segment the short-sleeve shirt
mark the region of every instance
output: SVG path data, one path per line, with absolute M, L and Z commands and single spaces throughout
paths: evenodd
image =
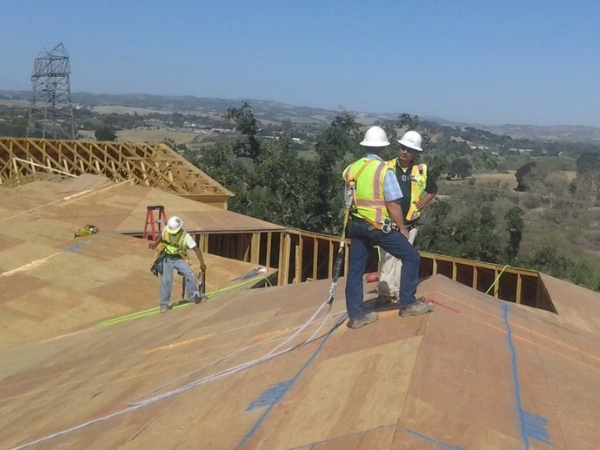
M 388 170 L 384 179 L 384 197 L 387 202 L 398 201 L 404 196 L 394 172 L 392 170 Z M 380 157 L 371 153 L 366 156 L 366 159 L 372 160 L 376 160 L 384 162 Z
M 194 239 L 189 233 L 185 232 L 184 231 L 184 235 L 182 239 L 184 240 L 183 244 L 185 249 L 194 249 L 197 245 Z M 163 240 L 168 240 L 166 239 L 167 235 L 167 232 L 168 231 L 164 230 L 162 232 Z

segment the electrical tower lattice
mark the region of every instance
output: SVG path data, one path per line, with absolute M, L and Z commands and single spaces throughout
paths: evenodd
M 69 58 L 63 44 L 59 43 L 52 51 L 41 55 L 35 59 L 34 72 L 31 78 L 33 85 L 33 92 L 27 130 L 27 137 L 75 139 L 75 126 L 70 94 L 70 69 Z

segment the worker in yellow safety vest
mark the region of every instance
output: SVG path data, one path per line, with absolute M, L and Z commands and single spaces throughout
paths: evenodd
M 365 148 L 367 155 L 346 168 L 343 173 L 347 191 L 353 198 L 346 235 L 351 239 L 349 263 L 346 287 L 346 304 L 349 320 L 347 326 L 353 330 L 376 321 L 378 317 L 376 312 L 365 313 L 363 277 L 366 271 L 373 247 L 378 246 L 403 262 L 399 312 L 401 317 L 424 314 L 432 310 L 434 305 L 418 302 L 415 295 L 417 288 L 420 264 L 419 254 L 408 241 L 408 231 L 404 223 L 401 202 L 403 195 L 393 171 L 383 160 L 389 142 L 385 131 L 376 125 L 368 129 L 360 145 Z
M 407 131 L 398 142 L 400 146 L 398 156 L 387 163 L 395 173 L 403 194 L 401 201 L 402 210 L 406 212 L 404 219 L 404 223 L 409 232 L 409 241 L 413 246 L 418 233 L 417 224 L 425 207 L 437 196 L 438 187 L 432 177 L 428 176 L 428 170 L 427 165 L 417 161 L 418 155 L 423 152 L 421 135 L 415 131 Z M 377 306 L 389 303 L 398 303 L 400 294 L 400 286 L 399 282 L 402 265 L 402 261 L 380 248 L 379 272 L 380 276 L 378 286 L 379 297 L 376 301 Z
M 160 292 L 160 311 L 163 313 L 168 311 L 171 296 L 174 271 L 176 271 L 185 278 L 185 283 L 189 303 L 200 303 L 206 299 L 205 295 L 199 290 L 196 276 L 190 265 L 187 255 L 187 250 L 194 250 L 200 263 L 201 272 L 207 270 L 202 254 L 198 246 L 193 237 L 183 230 L 183 222 L 179 217 L 173 216 L 168 221 L 166 227 L 162 230 L 160 242 L 151 246 L 156 247 L 160 258 L 162 257 L 161 277 Z

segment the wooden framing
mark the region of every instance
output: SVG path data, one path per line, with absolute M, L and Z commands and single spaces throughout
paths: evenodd
M 185 197 L 225 209 L 233 194 L 165 145 L 136 144 L 89 141 L 71 141 L 34 139 L 0 138 L 0 184 L 19 184 L 48 173 L 58 176 L 76 176 L 87 173 L 104 176 L 116 182 L 130 181 L 138 185 L 153 187 Z M 334 265 L 341 243 L 341 238 L 293 229 L 285 230 L 258 230 L 203 232 L 196 234 L 196 240 L 204 252 L 278 269 L 277 284 L 281 285 L 333 278 Z M 554 311 L 554 307 L 537 272 L 425 253 L 421 253 L 421 278 L 441 274 L 455 281 L 500 299 Z M 349 251 L 345 251 L 342 276 L 346 273 L 349 261 Z M 370 267 L 377 267 L 375 259 Z M 348 249 L 351 242 L 346 241 Z
M 203 251 L 220 256 L 237 259 L 278 270 L 277 285 L 293 284 L 333 278 L 334 266 L 342 238 L 303 231 L 295 229 L 285 230 L 256 230 L 252 232 L 204 232 L 196 235 L 196 239 L 200 244 Z M 422 280 L 434 275 L 443 275 L 459 283 L 499 299 L 556 312 L 551 300 L 539 276 L 539 272 L 429 253 L 421 252 L 421 261 L 420 276 Z M 350 241 L 347 239 L 342 276 L 346 275 L 349 262 L 349 253 Z M 376 270 L 376 252 L 374 252 L 370 267 Z
M 104 176 L 116 182 L 131 180 L 137 185 L 155 187 L 194 200 L 213 205 L 226 210 L 229 199 L 234 195 L 188 161 L 164 144 L 137 144 L 108 142 L 10 138 L 2 137 L 0 141 L 0 184 L 22 183 L 48 172 L 74 176 L 87 173 Z
M 265 231 L 257 230 L 251 233 L 204 233 L 204 248 L 211 253 L 278 269 L 277 285 L 286 285 L 333 278 L 334 266 L 342 238 L 294 229 L 288 229 L 284 231 Z M 534 271 L 421 252 L 421 279 L 441 274 L 459 283 L 502 300 L 509 301 L 555 312 L 553 305 L 540 279 L 538 272 Z M 343 275 L 347 272 L 350 251 L 346 251 L 344 256 Z M 351 241 L 347 240 L 346 245 L 348 249 Z M 214 245 L 210 243 L 218 241 L 219 245 Z M 371 266 L 376 267 L 375 259 Z
M 481 292 L 485 292 L 499 299 L 513 302 L 551 311 L 556 312 L 548 293 L 542 283 L 538 272 L 529 270 L 510 267 L 428 253 L 421 251 L 421 278 L 441 274 Z

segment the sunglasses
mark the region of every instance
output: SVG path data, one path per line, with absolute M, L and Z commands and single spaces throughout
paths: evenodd
M 400 151 L 405 152 L 412 153 L 416 153 L 416 150 L 411 149 L 407 147 L 401 146 L 400 147 Z

